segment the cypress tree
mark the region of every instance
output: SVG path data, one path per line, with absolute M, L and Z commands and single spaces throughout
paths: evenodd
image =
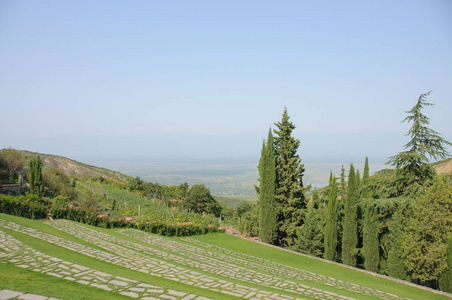
M 260 180 L 259 195 L 259 203 L 260 207 L 259 214 L 259 236 L 263 242 L 274 244 L 277 240 L 277 205 L 275 197 L 276 189 L 276 164 L 275 149 L 271 129 L 268 134 L 267 143 L 264 142 L 259 167 Z
M 356 170 L 355 178 L 356 182 L 355 189 L 357 191 L 360 189 L 361 185 L 361 181 L 359 169 Z
M 304 172 L 304 166 L 301 162 L 300 158 L 297 154 L 297 150 L 300 145 L 300 141 L 291 136 L 296 125 L 289 121 L 289 116 L 286 108 L 283 113 L 281 121 L 274 124 L 279 128 L 274 130 L 275 136 L 276 160 L 276 177 L 277 185 L 276 198 L 279 206 L 278 225 L 279 234 L 278 238 L 280 244 L 288 246 L 292 245 L 297 234 L 297 228 L 302 224 L 303 212 L 306 207 L 302 177 Z
M 338 210 L 337 191 L 337 187 L 336 178 L 331 175 L 330 184 L 330 189 L 328 203 L 328 207 L 327 218 L 325 228 L 324 245 L 325 243 L 325 259 L 333 260 L 336 252 L 337 241 L 338 223 Z
M 388 252 L 387 265 L 387 274 L 392 277 L 404 280 L 407 278 L 407 272 L 404 263 L 403 237 L 403 233 L 402 216 L 400 212 L 396 212 L 393 216 L 392 220 L 389 223 L 389 236 L 390 248 Z
M 354 169 L 353 164 L 351 164 L 349 174 L 348 180 L 347 193 L 345 201 L 345 206 L 344 223 L 342 241 L 342 251 L 343 263 L 351 266 L 355 266 L 357 261 L 356 254 L 356 249 L 358 241 L 357 230 L 357 214 L 356 195 L 355 186 L 356 182 Z
M 369 165 L 368 158 L 366 155 L 365 162 L 364 170 L 363 172 L 362 185 L 366 186 L 368 183 L 370 177 L 369 170 Z
M 379 265 L 380 261 L 379 250 L 379 220 L 378 215 L 377 208 L 372 205 L 368 199 L 364 206 L 364 215 L 363 238 L 363 247 L 364 265 L 366 270 L 374 272 L 378 272 Z
M 29 176 L 30 193 L 41 197 L 44 195 L 44 190 L 42 176 L 42 163 L 40 159 L 40 158 L 39 154 L 36 159 L 31 159 L 29 163 L 29 168 L 28 172 Z

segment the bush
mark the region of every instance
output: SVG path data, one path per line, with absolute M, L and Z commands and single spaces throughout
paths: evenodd
M 31 219 L 39 219 L 46 218 L 47 212 L 49 208 L 48 204 L 36 195 L 16 196 L 0 195 L 0 212 L 3 213 L 18 216 L 25 217 Z

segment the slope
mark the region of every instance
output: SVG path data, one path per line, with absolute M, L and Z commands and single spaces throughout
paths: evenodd
M 193 238 L 176 239 L 166 238 L 130 229 L 113 230 L 97 228 L 63 220 L 51 221 L 36 221 L 0 214 L 0 289 L 9 289 L 66 299 L 101 299 L 114 298 L 169 299 L 330 299 L 447 299 L 446 294 L 437 294 L 425 289 L 390 280 L 364 272 L 235 237 L 219 234 Z M 73 292 L 77 286 L 80 292 Z

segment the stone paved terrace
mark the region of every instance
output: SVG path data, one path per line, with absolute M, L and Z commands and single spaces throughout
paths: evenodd
M 47 221 L 46 224 L 81 239 L 91 246 L 78 243 L 28 227 L 0 219 L 0 227 L 22 233 L 69 250 L 107 263 L 116 265 L 147 274 L 153 278 L 163 278 L 183 284 L 178 291 L 105 273 L 85 266 L 76 265 L 37 251 L 6 234 L 0 231 L 0 262 L 14 263 L 18 266 L 64 279 L 74 281 L 82 285 L 88 285 L 134 298 L 147 299 L 207 299 L 199 295 L 183 292 L 183 285 L 192 286 L 240 298 L 249 299 L 308 299 L 347 300 L 370 297 L 385 300 L 408 300 L 403 297 L 318 274 L 216 246 L 188 238 L 184 238 L 185 243 L 175 239 L 164 238 L 137 230 L 127 229 L 117 231 L 130 239 L 121 238 L 116 234 L 108 234 L 76 223 L 63 220 Z M 346 291 L 346 296 L 339 291 Z
M 58 300 L 57 298 L 49 297 L 28 293 L 21 292 L 8 290 L 0 290 L 0 300 L 11 300 L 15 299 L 30 300 Z
M 134 298 L 138 298 L 146 300 L 157 299 L 187 299 L 207 300 L 207 298 L 172 290 L 114 275 L 98 271 L 94 269 L 69 262 L 63 260 L 37 251 L 1 231 L 0 232 L 0 262 L 7 262 L 16 264 L 18 267 L 28 269 L 70 281 L 74 281 L 83 285 L 87 285 L 108 291 L 110 291 Z M 29 296 L 22 296 L 18 295 L 18 297 L 29 297 L 20 299 L 48 299 Z M 5 298 L 8 293 L 5 291 Z
M 270 275 L 216 260 L 203 256 L 195 259 L 190 255 L 187 257 L 172 254 L 125 240 L 108 234 L 104 234 L 86 227 L 63 220 L 57 220 L 59 221 L 47 222 L 48 224 L 103 248 L 128 257 L 136 257 L 135 260 L 140 259 L 147 259 L 131 249 L 138 250 L 153 257 L 157 257 L 163 260 L 176 263 L 190 268 L 204 271 L 213 275 L 220 276 L 225 280 L 222 281 L 238 280 L 244 283 L 240 285 L 232 284 L 229 282 L 225 285 L 213 284 L 218 287 L 221 287 L 220 292 L 227 293 L 239 297 L 245 297 L 252 293 L 256 293 L 258 289 L 249 288 L 245 285 L 250 283 L 254 285 L 280 290 L 286 292 L 317 299 L 353 299 L 335 293 L 330 291 L 326 291 L 311 287 L 307 285 L 283 279 Z M 207 280 L 212 283 L 219 282 L 217 277 L 210 276 L 202 280 Z M 225 287 L 233 289 L 226 291 L 222 291 Z M 261 294 L 265 295 L 265 291 L 261 291 Z M 281 296 L 275 293 L 274 297 Z

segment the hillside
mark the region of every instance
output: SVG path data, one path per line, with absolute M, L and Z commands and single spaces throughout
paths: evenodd
M 432 165 L 435 169 L 437 173 L 441 175 L 446 174 L 451 174 L 452 172 L 452 158 L 448 158 L 450 159 L 443 160 L 432 164 Z
M 65 172 L 65 174 L 69 176 L 90 177 L 102 177 L 110 179 L 121 182 L 127 182 L 131 177 L 118 172 L 94 166 L 89 165 L 69 159 L 65 157 L 55 155 L 45 154 L 22 150 L 19 151 L 24 155 L 26 159 L 26 164 L 30 159 L 39 155 L 44 165 L 50 165 Z
M 0 214 L 0 292 L 6 290 L 64 299 L 201 299 L 325 299 L 329 300 L 376 299 L 398 300 L 417 299 L 448 299 L 450 295 L 399 281 L 390 280 L 386 277 L 299 254 L 225 234 L 218 234 L 192 238 L 167 238 L 131 229 L 102 229 L 64 220 L 46 221 L 37 221 Z

